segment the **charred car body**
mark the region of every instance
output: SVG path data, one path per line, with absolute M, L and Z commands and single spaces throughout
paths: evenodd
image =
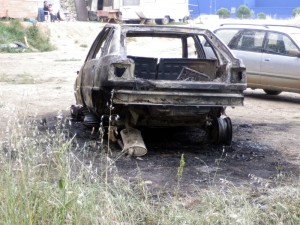
M 84 113 L 84 123 L 89 124 L 97 123 L 104 118 L 110 118 L 111 125 L 121 128 L 145 126 L 150 127 L 167 127 L 184 126 L 199 127 L 208 131 L 213 142 L 220 144 L 230 144 L 232 136 L 232 127 L 230 119 L 225 116 L 225 107 L 243 105 L 243 92 L 246 88 L 245 71 L 243 63 L 232 55 L 229 49 L 211 32 L 205 29 L 169 26 L 155 26 L 107 24 L 96 38 L 76 79 L 75 90 L 76 103 Z M 72 110 L 73 114 L 77 114 L 79 110 Z M 202 45 L 204 38 L 207 45 Z

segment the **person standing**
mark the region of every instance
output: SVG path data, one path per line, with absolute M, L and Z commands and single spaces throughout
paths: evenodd
M 49 3 L 48 8 L 50 15 L 50 20 L 51 22 L 55 22 L 57 19 L 57 15 L 54 13 L 53 8 L 51 3 L 50 5 Z
M 48 2 L 46 1 L 44 1 L 44 8 L 43 6 L 45 20 L 47 23 L 50 19 L 50 15 Z

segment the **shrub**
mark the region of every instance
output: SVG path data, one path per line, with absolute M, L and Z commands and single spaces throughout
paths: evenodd
M 294 17 L 299 16 L 300 14 L 300 7 L 293 9 L 293 13 L 292 11 Z
M 50 51 L 54 49 L 54 47 L 50 44 L 50 40 L 46 35 L 42 33 L 36 25 L 34 25 L 26 29 L 25 33 L 28 39 L 29 44 L 33 47 L 43 52 L 46 51 Z
M 238 9 L 237 12 L 237 17 L 241 19 L 245 19 L 250 18 L 251 14 L 251 13 L 250 9 L 246 6 L 245 5 L 241 5 Z
M 218 14 L 220 18 L 225 18 L 223 19 L 228 18 L 230 17 L 230 11 L 227 9 L 225 8 L 221 8 L 216 12 L 217 16 Z
M 21 23 L 17 20 L 13 20 L 9 23 L 4 23 L 0 22 L 0 34 L 1 32 L 0 39 L 0 44 L 6 44 L 10 43 L 14 41 L 19 41 L 23 40 L 23 35 Z
M 257 14 L 257 18 L 260 19 L 266 19 L 266 14 L 262 12 L 261 12 Z
M 50 51 L 54 49 L 54 45 L 51 45 L 50 41 L 46 34 L 40 31 L 40 30 L 37 26 L 33 24 L 34 25 L 25 28 L 19 20 L 12 20 L 8 22 L 0 22 L 0 44 L 4 44 L 7 45 L 16 42 L 20 42 L 25 44 L 23 45 L 27 45 L 27 44 L 25 40 L 25 37 L 29 45 L 29 48 L 11 48 L 9 47 L 5 48 L 1 48 L 0 51 L 5 52 L 20 52 L 20 50 L 23 52 L 34 51 L 32 50 L 39 51 Z

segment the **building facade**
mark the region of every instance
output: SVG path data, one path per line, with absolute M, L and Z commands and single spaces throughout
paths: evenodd
M 273 18 L 280 19 L 284 19 L 291 18 L 293 9 L 300 7 L 300 0 L 284 0 L 286 1 L 280 0 L 229 0 L 231 1 L 225 0 L 189 0 L 190 15 L 194 18 L 198 17 L 201 14 L 215 14 L 219 8 L 227 8 L 230 12 L 232 18 L 236 17 L 236 11 L 240 5 L 245 5 L 251 9 L 254 18 L 258 13 L 262 12 L 269 16 Z
M 300 7 L 300 0 L 234 0 L 183 0 L 185 1 L 189 1 L 189 6 L 190 14 L 192 18 L 196 18 L 202 14 L 215 14 L 219 8 L 227 8 L 231 13 L 231 17 L 236 17 L 236 11 L 240 5 L 244 5 L 248 6 L 253 13 L 254 18 L 258 13 L 262 12 L 269 16 L 273 18 L 280 19 L 287 19 L 292 17 L 292 12 L 294 8 Z M 23 18 L 34 18 L 37 16 L 38 8 L 43 6 L 43 0 L 0 0 L 0 17 Z M 59 5 L 59 2 L 78 2 L 82 1 L 85 2 L 84 0 L 48 0 L 48 2 L 52 3 L 56 6 Z
M 19 19 L 30 18 L 37 18 L 39 8 L 43 8 L 44 2 L 46 0 L 0 0 L 0 18 L 15 18 Z M 54 12 L 55 11 L 57 11 L 62 5 L 65 6 L 64 9 L 68 8 L 71 3 L 75 4 L 75 0 L 47 0 L 48 3 L 53 5 Z

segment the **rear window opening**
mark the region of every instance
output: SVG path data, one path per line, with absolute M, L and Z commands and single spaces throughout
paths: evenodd
M 216 58 L 207 58 L 206 53 L 197 35 L 193 36 L 159 37 L 132 36 L 126 38 L 127 56 L 134 61 L 135 65 L 134 75 L 138 78 L 161 80 L 175 80 L 198 81 L 211 81 L 215 79 L 218 66 L 218 62 Z

